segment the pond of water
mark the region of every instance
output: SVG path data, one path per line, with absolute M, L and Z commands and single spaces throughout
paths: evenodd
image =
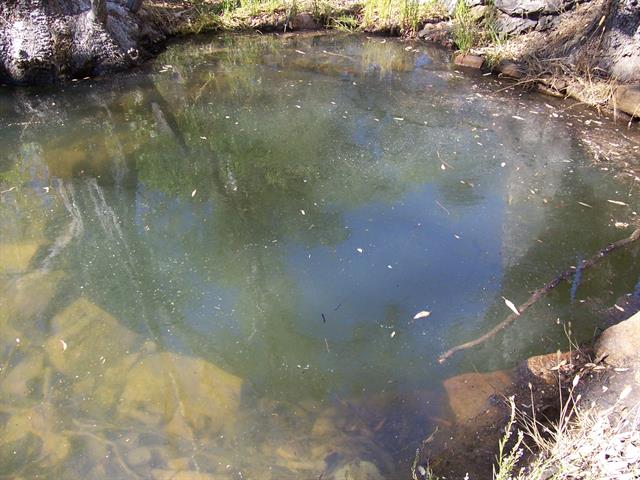
M 598 310 L 634 288 L 640 274 L 637 248 L 616 253 L 572 284 L 561 287 L 484 345 L 458 354 L 441 366 L 437 356 L 452 346 L 479 336 L 510 313 L 502 298 L 523 303 L 531 291 L 611 241 L 627 236 L 639 202 L 630 182 L 617 180 L 615 168 L 595 163 L 600 145 L 584 132 L 600 136 L 619 158 L 638 156 L 638 139 L 606 120 L 535 95 L 502 91 L 498 80 L 456 71 L 443 51 L 420 44 L 350 35 L 207 37 L 172 45 L 144 70 L 107 79 L 79 81 L 53 91 L 0 89 L 0 478 L 303 479 L 405 479 L 419 441 L 451 416 L 442 380 L 460 373 L 508 368 L 529 355 L 567 347 L 569 334 L 579 341 L 592 337 Z

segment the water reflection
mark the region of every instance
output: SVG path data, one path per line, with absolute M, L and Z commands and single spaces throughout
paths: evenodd
M 629 218 L 637 200 L 627 197 L 624 210 L 605 201 L 620 197 L 621 187 L 609 174 L 594 169 L 563 115 L 549 116 L 548 108 L 531 99 L 491 95 L 487 82 L 465 78 L 448 67 L 443 52 L 396 42 L 345 36 L 209 38 L 171 47 L 146 72 L 77 84 L 55 93 L 8 92 L 1 97 L 3 155 L 0 159 L 0 363 L 1 474 L 14 478 L 275 478 L 404 478 L 417 442 L 448 414 L 440 380 L 456 372 L 506 367 L 529 353 L 549 351 L 564 342 L 563 322 L 573 320 L 576 335 L 589 335 L 594 324 L 590 304 L 576 303 L 571 311 L 569 292 L 560 292 L 494 341 L 441 367 L 435 360 L 441 351 L 496 324 L 505 314 L 502 296 L 518 301 L 557 272 L 620 235 L 610 220 Z M 606 260 L 597 274 L 585 274 L 575 298 L 607 301 L 632 288 L 640 273 L 633 250 Z M 423 308 L 434 312 L 427 320 L 410 320 Z

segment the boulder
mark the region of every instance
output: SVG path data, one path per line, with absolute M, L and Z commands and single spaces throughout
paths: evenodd
M 508 35 L 519 35 L 534 30 L 537 25 L 537 21 L 538 20 L 520 17 L 514 17 L 500 12 L 496 21 L 496 28 L 501 32 Z
M 66 78 L 106 73 L 137 65 L 150 56 L 149 46 L 162 40 L 163 35 L 154 25 L 152 19 L 146 18 L 127 7 L 127 0 L 107 0 L 92 3 L 80 0 L 59 1 L 37 0 L 4 0 L 0 5 L 0 81 L 20 84 L 49 83 Z
M 637 365 L 640 361 L 640 311 L 628 319 L 620 323 L 609 328 L 602 333 L 595 344 L 595 350 L 596 358 L 604 357 L 604 361 L 610 365 L 623 367 L 624 366 Z
M 468 54 L 459 54 L 455 55 L 453 61 L 455 65 L 476 69 L 481 69 L 484 63 L 484 58 L 478 55 Z
M 511 16 L 526 16 L 538 14 L 556 14 L 571 8 L 576 0 L 496 0 L 495 5 L 499 10 Z
M 640 117 L 640 84 L 635 84 L 633 85 L 623 85 L 618 87 L 615 92 L 614 100 L 616 109 L 635 117 Z

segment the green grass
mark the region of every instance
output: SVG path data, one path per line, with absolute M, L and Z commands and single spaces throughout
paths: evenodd
M 395 33 L 412 36 L 428 20 L 446 18 L 446 9 L 439 0 L 431 0 L 422 4 L 417 0 L 364 0 L 362 23 L 362 30 Z
M 266 25 L 270 24 L 289 27 L 293 19 L 299 12 L 309 12 L 319 24 L 344 31 L 364 31 L 396 34 L 412 36 L 428 21 L 447 18 L 446 10 L 440 0 L 427 0 L 424 4 L 417 0 L 363 0 L 359 3 L 345 5 L 337 0 L 190 0 L 191 7 L 175 31 L 182 34 L 197 33 L 212 30 L 240 30 L 255 28 L 255 24 Z
M 478 44 L 480 36 L 479 29 L 471 14 L 470 9 L 464 0 L 458 0 L 454 11 L 453 20 L 454 20 L 452 32 L 454 44 L 461 52 L 465 53 Z

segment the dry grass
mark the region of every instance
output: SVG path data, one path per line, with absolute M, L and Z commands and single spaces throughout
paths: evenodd
M 494 479 L 499 480 L 630 480 L 640 478 L 640 402 L 631 408 L 626 407 L 623 402 L 631 391 L 631 387 L 625 388 L 620 394 L 617 401 L 606 409 L 598 408 L 594 405 L 581 406 L 581 395 L 573 393 L 580 380 L 580 376 L 576 375 L 566 398 L 562 399 L 559 419 L 552 423 L 537 417 L 535 412 L 527 413 L 517 408 L 514 399 L 510 398 L 511 417 L 506 429 L 506 433 L 501 442 Z M 518 465 L 526 449 L 536 453 L 525 466 Z M 504 448 L 513 432 L 518 436 L 509 450 Z

